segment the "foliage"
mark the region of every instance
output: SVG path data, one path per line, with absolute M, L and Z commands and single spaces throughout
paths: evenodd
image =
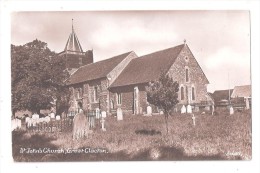
M 164 111 L 166 127 L 167 132 L 168 134 L 168 117 L 172 108 L 178 103 L 178 98 L 179 84 L 175 81 L 167 74 L 161 73 L 160 77 L 158 80 L 150 82 L 148 87 L 146 87 L 147 96 L 147 100 L 149 103 L 154 105 L 158 107 Z
M 29 110 L 34 112 L 38 112 L 42 109 L 48 109 L 52 107 L 54 103 L 54 100 L 61 101 L 59 100 L 64 100 L 62 95 L 66 95 L 68 91 L 63 85 L 64 80 L 68 77 L 68 73 L 65 70 L 65 64 L 62 60 L 56 53 L 51 51 L 47 46 L 47 43 L 42 42 L 37 39 L 33 41 L 22 46 L 11 45 L 11 61 L 12 65 L 11 69 L 12 85 L 12 107 L 13 115 L 16 111 L 23 110 Z

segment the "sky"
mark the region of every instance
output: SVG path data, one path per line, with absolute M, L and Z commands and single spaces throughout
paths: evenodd
M 250 76 L 250 15 L 249 11 L 177 11 L 85 11 L 57 12 L 14 12 L 11 16 L 11 43 L 15 45 L 22 45 L 32 41 L 36 38 L 47 43 L 49 48 L 58 53 L 62 51 L 65 47 L 66 42 L 72 29 L 72 18 L 75 32 L 84 51 L 93 49 L 95 62 L 109 58 L 126 52 L 133 51 L 139 56 L 182 44 L 185 38 L 185 40 L 209 81 L 208 90 L 210 92 L 223 89 L 234 88 L 234 86 L 247 85 L 251 83 Z

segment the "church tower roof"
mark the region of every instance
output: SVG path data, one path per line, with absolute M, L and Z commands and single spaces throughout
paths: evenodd
M 74 30 L 73 23 L 73 18 L 72 20 L 72 32 L 69 37 L 64 50 L 65 52 L 78 53 L 83 53 L 83 51 L 77 36 L 76 35 L 76 34 Z

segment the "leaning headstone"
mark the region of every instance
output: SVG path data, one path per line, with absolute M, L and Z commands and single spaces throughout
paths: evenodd
M 230 115 L 233 115 L 234 114 L 234 110 L 232 106 L 230 106 Z
M 122 110 L 123 109 L 119 108 L 117 110 L 117 120 L 123 120 L 123 115 Z
M 152 107 L 151 106 L 147 106 L 147 115 L 152 115 Z
M 76 114 L 73 120 L 73 130 L 72 135 L 73 133 L 73 137 L 74 141 L 76 139 L 85 138 L 83 137 L 88 137 L 89 131 L 89 123 L 87 117 L 88 116 L 85 116 L 83 112 L 79 112 L 81 113 Z
M 181 109 L 181 114 L 187 113 L 186 112 L 186 108 L 184 104 Z
M 191 105 L 188 105 L 187 108 L 187 113 L 192 113 L 192 109 Z

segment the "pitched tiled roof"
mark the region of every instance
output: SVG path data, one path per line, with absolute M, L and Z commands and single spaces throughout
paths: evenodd
M 133 59 L 129 64 L 123 71 L 115 81 L 111 84 L 110 88 L 115 87 L 128 85 L 135 84 L 144 83 L 148 82 L 152 80 L 158 79 L 161 72 L 167 72 L 177 57 L 184 46 L 184 44 L 181 45 L 156 52 L 137 58 Z
M 67 85 L 69 85 L 83 82 L 101 78 L 104 77 L 110 72 L 124 59 L 132 52 L 128 52 L 123 54 L 122 54 L 105 60 L 90 64 L 81 67 L 74 73 L 73 73 L 67 81 Z
M 215 103 L 216 103 L 222 100 L 229 100 L 229 90 L 216 90 L 215 92 L 214 90 L 213 96 Z M 230 97 L 233 91 L 233 89 L 230 89 Z
M 243 86 L 236 86 L 235 85 L 234 90 L 231 96 L 232 98 L 239 97 L 251 97 L 251 85 L 245 85 Z

